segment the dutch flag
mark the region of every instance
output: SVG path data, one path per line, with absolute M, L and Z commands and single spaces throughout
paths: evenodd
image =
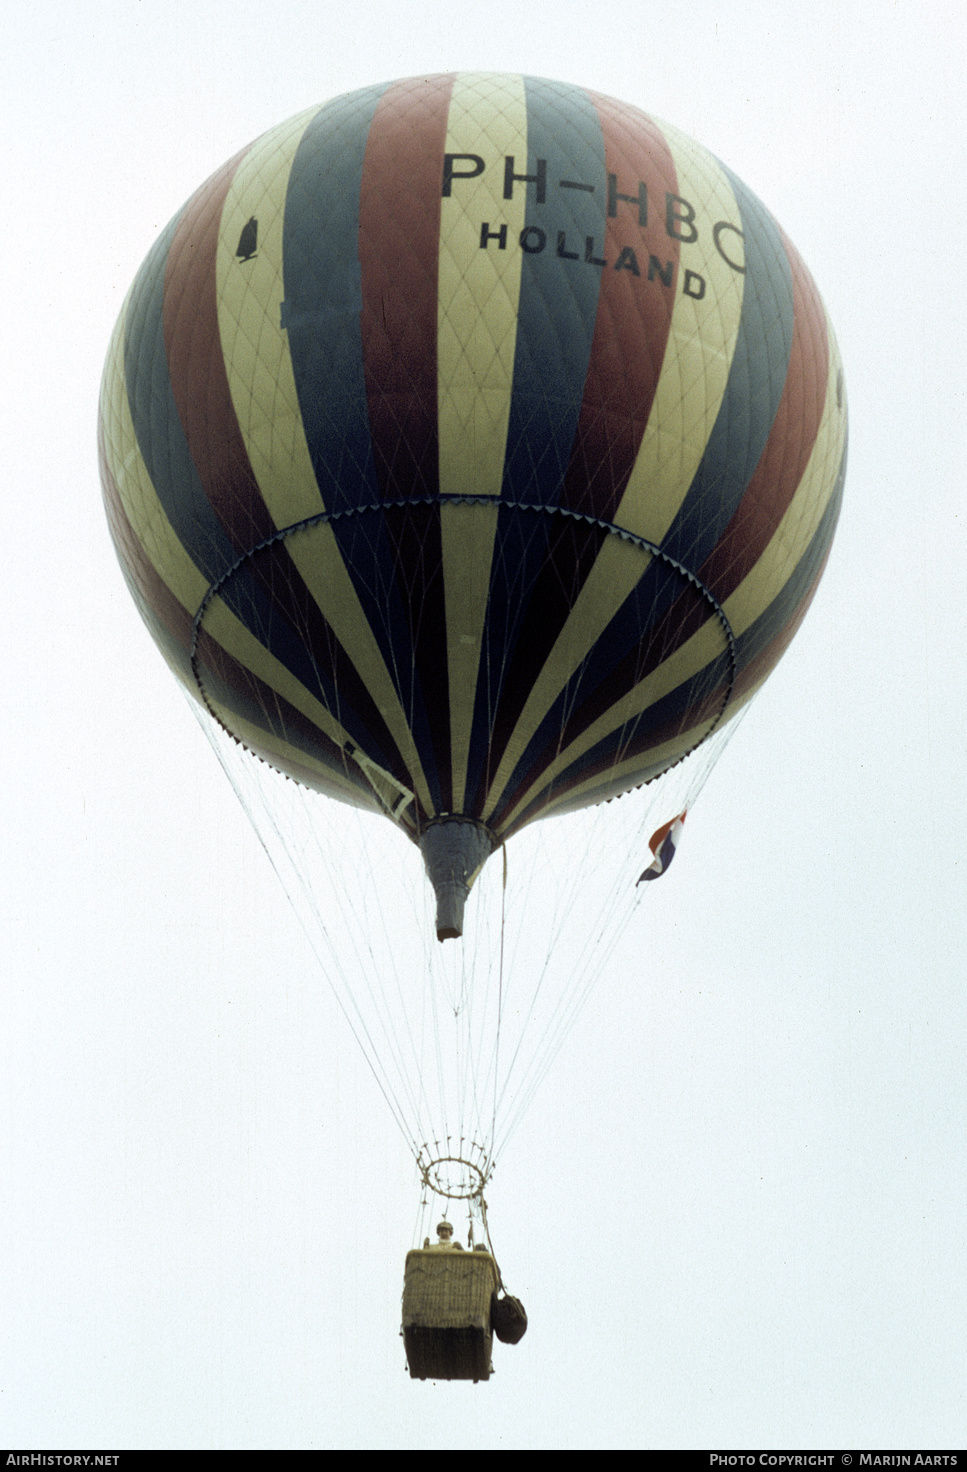
M 652 836 L 649 842 L 649 846 L 654 856 L 653 861 L 640 876 L 636 884 L 656 879 L 666 872 L 676 852 L 686 815 L 686 810 L 679 815 L 660 827 Z

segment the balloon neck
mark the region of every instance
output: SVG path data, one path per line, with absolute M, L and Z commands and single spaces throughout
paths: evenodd
M 433 821 L 420 835 L 420 845 L 427 873 L 433 886 L 437 903 L 436 928 L 438 941 L 462 936 L 465 903 L 474 880 L 495 846 L 492 837 L 484 826 L 471 819 L 459 817 L 448 817 Z

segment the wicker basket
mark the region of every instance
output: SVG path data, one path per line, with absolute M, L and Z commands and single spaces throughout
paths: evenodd
M 490 1253 L 435 1248 L 410 1251 L 406 1256 L 403 1301 L 403 1336 L 411 1378 L 487 1380 L 492 1372 L 491 1298 L 498 1286 L 497 1268 Z

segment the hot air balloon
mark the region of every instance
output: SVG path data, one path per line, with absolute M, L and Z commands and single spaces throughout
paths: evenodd
M 416 1159 L 425 1191 L 481 1211 L 502 1125 L 516 1120 L 608 951 L 608 927 L 591 925 L 591 881 L 569 891 L 566 834 L 590 813 L 604 838 L 578 837 L 611 906 L 636 902 L 649 795 L 674 778 L 682 787 L 657 816 L 669 823 L 687 807 L 731 728 L 789 644 L 816 590 L 837 524 L 846 463 L 846 408 L 839 352 L 819 293 L 787 236 L 736 175 L 692 140 L 636 108 L 565 82 L 462 72 L 375 85 L 303 112 L 245 147 L 198 190 L 157 240 L 131 287 L 109 349 L 100 409 L 101 474 L 110 527 L 128 586 L 155 641 L 201 713 L 234 781 L 269 792 L 260 830 L 316 920 L 322 962 Z M 503 1036 L 511 1010 L 525 1031 L 552 995 L 535 1053 Z M 306 881 L 307 842 L 321 847 L 321 880 Z M 538 832 L 551 866 L 528 884 Z M 304 807 L 310 840 L 294 840 L 293 803 Z M 529 991 L 512 1004 L 515 964 Z M 437 1051 L 432 1066 L 419 1061 L 426 1037 Z

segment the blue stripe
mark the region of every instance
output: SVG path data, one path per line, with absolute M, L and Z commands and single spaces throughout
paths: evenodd
M 287 332 L 304 432 L 315 474 L 327 510 L 339 511 L 379 501 L 380 491 L 371 444 L 361 333 L 361 272 L 358 249 L 360 191 L 365 151 L 372 118 L 386 86 L 375 86 L 337 99 L 322 109 L 307 127 L 293 159 L 285 207 L 283 243 L 284 300 L 280 317 Z
M 546 160 L 546 203 L 536 203 L 537 184 L 514 183 L 514 190 L 527 189 L 525 230 L 542 230 L 547 241 L 542 251 L 523 252 L 514 371 L 503 485 L 505 497 L 557 505 L 578 425 L 597 312 L 602 270 L 584 261 L 586 238 L 594 238 L 599 256 L 604 245 L 606 176 L 604 143 L 597 111 L 583 89 L 526 77 L 528 161 L 515 160 L 516 174 L 536 174 L 538 158 Z M 578 260 L 562 259 L 557 253 L 559 231 L 564 233 L 563 248 L 578 255 Z M 592 185 L 594 192 L 559 187 L 561 180 Z M 534 233 L 527 238 L 536 245 L 541 238 Z

